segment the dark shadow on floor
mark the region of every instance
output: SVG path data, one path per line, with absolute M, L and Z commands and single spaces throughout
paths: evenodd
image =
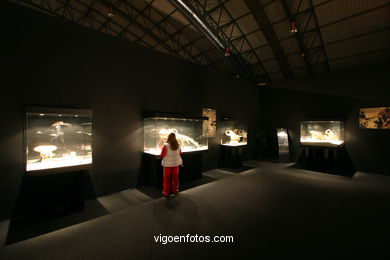
M 90 200 L 85 203 L 84 210 L 63 216 L 59 217 L 47 216 L 43 216 L 31 218 L 17 219 L 11 220 L 6 242 L 6 245 L 12 244 L 21 241 L 67 227 L 97 218 L 111 213 L 97 200 Z M 222 178 L 229 177 L 229 174 L 225 173 L 222 177 L 220 176 L 204 175 L 199 179 L 180 184 L 180 191 L 186 190 L 215 181 Z M 162 197 L 162 191 L 152 186 L 146 186 L 138 188 L 138 190 L 153 199 L 158 199 Z M 251 167 L 244 166 L 236 170 L 237 173 L 253 168 Z
M 31 218 L 19 219 L 15 219 L 11 220 L 6 242 L 6 246 L 7 245 L 21 241 L 57 230 L 64 228 L 106 215 L 109 212 L 96 200 L 86 201 L 84 210 L 60 217 L 54 218 L 52 217 L 42 216 Z
M 294 169 L 307 170 L 315 172 L 330 174 L 346 177 L 352 178 L 356 172 L 354 171 L 343 170 L 337 169 L 329 169 L 325 168 L 315 167 L 302 166 L 297 164 L 294 164 L 289 166 L 286 168 Z
M 226 171 L 228 171 L 234 173 L 239 174 L 243 172 L 254 168 L 255 167 L 245 166 L 247 165 L 242 165 L 241 167 L 233 169 L 228 168 L 224 168 L 224 167 L 218 169 L 220 169 Z
M 356 173 L 356 169 L 353 163 L 349 154 L 348 150 L 344 146 L 340 148 L 312 147 L 305 147 L 302 151 L 298 159 L 294 165 L 290 166 L 291 168 L 314 171 L 319 172 L 337 175 L 348 177 L 352 177 Z
M 218 180 L 214 178 L 208 176 L 204 176 L 203 174 L 202 178 L 185 183 L 181 184 L 179 184 L 179 190 L 182 191 L 186 190 L 202 185 Z M 157 199 L 163 197 L 161 188 L 160 190 L 152 186 L 143 186 L 145 187 L 141 187 L 137 188 L 137 189 L 153 199 Z

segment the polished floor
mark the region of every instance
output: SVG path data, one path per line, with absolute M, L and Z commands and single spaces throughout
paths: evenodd
M 254 167 L 239 174 L 217 173 L 220 177 L 214 181 L 183 191 L 176 197 L 167 199 L 161 198 L 151 199 L 139 193 L 134 193 L 135 198 L 131 200 L 131 192 L 121 194 L 129 203 L 104 197 L 100 202 L 109 213 L 87 221 L 29 239 L 2 247 L 0 251 L 0 259 L 176 259 L 246 259 L 297 258 L 326 259 L 344 257 L 368 256 L 372 259 L 390 257 L 388 234 L 390 234 L 390 177 L 386 176 L 357 172 L 352 178 L 300 170 L 288 167 L 290 165 L 255 161 L 250 161 L 245 164 Z M 171 243 L 163 244 L 155 241 L 154 236 L 165 236 L 169 235 L 214 236 L 229 235 L 235 240 L 231 243 Z M 204 174 L 212 177 L 212 171 Z

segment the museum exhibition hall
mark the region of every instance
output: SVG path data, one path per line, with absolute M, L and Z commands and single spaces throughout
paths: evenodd
M 0 4 L 2 29 L 1 56 L 2 115 L 0 133 L 0 259 L 113 259 L 327 259 L 342 258 L 389 259 L 390 207 L 390 4 L 387 0 L 4 0 Z

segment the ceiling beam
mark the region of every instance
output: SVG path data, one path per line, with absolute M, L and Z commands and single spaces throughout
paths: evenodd
M 269 20 L 263 7 L 259 1 L 247 0 L 243 0 L 249 10 L 251 11 L 254 17 L 263 34 L 270 45 L 273 53 L 277 60 L 285 78 L 288 79 L 293 77 L 290 65 L 287 59 L 283 49 L 270 21 Z
M 233 71 L 236 77 L 256 81 L 256 77 L 252 70 L 249 67 L 246 61 L 242 58 L 240 53 L 236 47 L 225 32 L 221 30 L 218 23 L 210 14 L 207 9 L 207 2 L 202 2 L 198 0 L 191 0 L 187 1 L 179 0 L 171 0 L 170 2 L 177 7 L 179 11 L 183 14 L 185 18 L 202 32 L 210 41 L 214 45 L 216 50 L 223 55 L 224 55 L 233 67 Z M 225 2 L 221 2 L 212 10 L 217 11 L 216 8 L 223 9 Z M 229 55 L 225 55 L 226 48 L 230 48 Z
M 329 63 L 329 61 L 323 38 L 322 34 L 318 20 L 314 6 L 312 0 L 309 0 L 311 10 L 312 10 L 314 20 L 321 44 L 321 48 L 325 59 L 326 69 L 329 74 L 331 71 Z
M 190 24 L 184 26 L 180 28 L 176 24 L 172 22 L 171 16 L 179 10 L 175 9 L 166 15 L 157 9 L 151 4 L 154 2 L 145 2 L 147 8 L 151 9 L 163 18 L 158 22 L 154 23 L 149 29 L 152 30 L 158 28 L 160 32 L 162 28 L 166 28 L 167 25 L 174 27 L 176 31 L 172 34 L 168 34 L 164 29 L 164 35 L 163 39 L 165 42 L 170 41 L 174 41 L 175 39 L 178 44 L 175 52 L 180 53 L 181 51 L 185 51 L 190 54 L 188 55 L 196 60 L 200 64 L 202 64 L 202 59 L 208 63 L 212 63 L 207 56 L 203 55 L 198 58 L 191 54 L 193 52 L 188 50 L 193 48 L 200 52 L 199 47 L 194 44 L 190 44 L 193 40 L 186 34 L 185 30 Z M 180 44 L 180 39 L 183 38 L 190 43 Z M 145 36 L 142 34 L 135 42 L 136 43 Z
M 303 34 L 300 31 L 300 27 L 298 23 L 297 18 L 293 13 L 291 10 L 290 3 L 291 5 L 290 1 L 285 0 L 280 1 L 282 2 L 283 8 L 287 15 L 290 23 L 296 23 L 298 28 L 299 28 L 297 32 L 295 34 L 296 39 L 297 39 L 300 50 L 300 52 L 305 62 L 309 76 L 313 74 L 313 70 L 311 64 L 309 54 L 305 45 L 304 40 Z M 307 24 L 309 24 L 311 16 L 310 14 Z M 299 5 L 300 7 L 303 0 L 300 0 L 300 3 Z
M 167 44 L 167 42 L 162 39 L 148 28 L 144 25 L 139 22 L 133 17 L 132 17 L 124 12 L 120 9 L 115 9 L 114 12 L 118 15 L 130 22 L 135 26 L 139 28 L 142 31 L 148 34 L 154 41 L 158 42 L 162 46 L 169 52 L 179 57 L 187 59 L 186 58 L 186 57 L 182 57 L 179 53 L 175 52 L 175 49 L 171 46 Z M 141 13 L 141 11 L 136 8 L 127 1 L 126 0 L 123 0 L 118 3 L 122 3 L 133 10 L 142 17 L 150 22 L 150 25 L 154 25 L 156 23 L 153 21 L 147 16 Z M 98 0 L 99 4 L 100 3 L 107 8 L 111 6 L 111 2 L 110 2 L 106 0 Z M 191 55 L 187 50 L 183 50 L 184 53 L 187 54 L 187 58 L 191 60 L 195 63 L 197 63 L 196 61 L 192 59 Z M 179 44 L 173 39 L 171 40 L 174 46 L 178 46 Z

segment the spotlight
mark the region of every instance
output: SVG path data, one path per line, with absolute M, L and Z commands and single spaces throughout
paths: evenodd
M 292 33 L 293 34 L 298 32 L 298 27 L 297 29 L 296 23 L 294 20 L 292 23 L 291 21 L 291 26 L 289 30 L 291 34 Z
M 228 56 L 230 56 L 230 48 L 226 47 L 225 49 L 225 53 L 223 54 L 227 57 Z
M 108 8 L 108 12 L 107 16 L 110 18 L 114 17 L 113 10 L 113 8 L 111 7 Z

